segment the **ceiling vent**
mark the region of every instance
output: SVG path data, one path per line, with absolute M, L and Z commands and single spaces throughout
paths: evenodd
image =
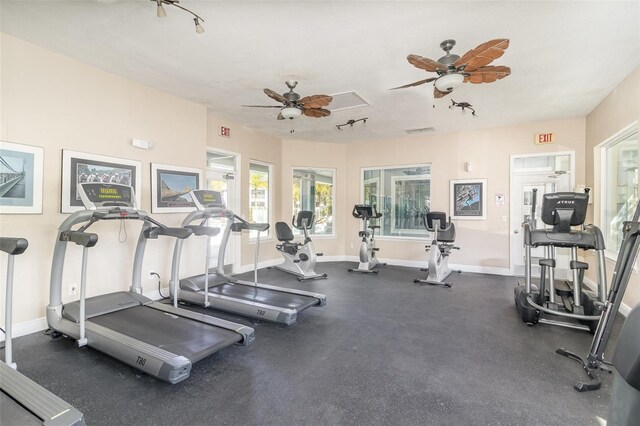
M 421 128 L 409 129 L 405 130 L 406 133 L 411 135 L 412 134 L 418 134 L 436 131 L 434 127 L 423 127 L 425 128 Z
M 332 112 L 345 110 L 354 108 L 363 107 L 371 105 L 366 101 L 359 95 L 353 91 L 352 92 L 348 92 L 332 95 L 333 99 L 329 107 L 328 107 Z

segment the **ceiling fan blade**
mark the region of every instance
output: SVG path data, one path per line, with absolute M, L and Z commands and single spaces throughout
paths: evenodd
M 494 60 L 502 56 L 507 48 L 509 47 L 509 39 L 495 39 L 481 44 L 474 49 L 471 50 L 466 53 L 453 64 L 457 67 L 459 67 L 466 64 L 465 71 L 468 72 L 474 71 L 478 68 L 488 65 Z
M 288 102 L 286 98 L 272 90 L 267 88 L 263 90 L 266 95 L 275 100 L 282 103 L 287 104 Z
M 510 75 L 511 71 L 509 67 L 505 66 L 486 66 L 477 69 L 477 70 L 470 73 L 465 78 L 464 82 L 468 82 L 473 84 L 488 83 L 495 82 L 495 81 L 506 77 Z
M 423 80 L 397 87 L 388 90 L 394 90 L 404 88 L 413 87 L 434 81 L 439 77 L 434 77 Z
M 448 67 L 438 62 L 431 59 L 422 57 L 417 55 L 410 54 L 407 57 L 408 62 L 420 69 L 431 72 L 441 71 L 445 71 Z
M 262 105 L 241 105 L 242 107 L 246 107 L 263 108 L 282 108 L 282 106 L 280 105 L 272 105 L 268 106 Z
M 333 99 L 331 96 L 325 95 L 311 95 L 313 96 L 308 96 L 301 99 L 297 101 L 297 104 L 306 108 L 321 108 L 325 107 L 329 105 Z
M 303 108 L 303 113 L 305 116 L 317 118 L 327 117 L 327 116 L 331 115 L 331 111 L 327 110 L 328 109 L 316 108 Z
M 448 95 L 451 92 L 443 92 L 434 87 L 434 98 L 437 99 L 442 98 Z

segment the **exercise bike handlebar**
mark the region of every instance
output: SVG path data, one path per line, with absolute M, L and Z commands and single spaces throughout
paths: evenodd
M 292 216 L 292 226 L 300 230 L 311 230 L 315 223 L 315 214 L 311 211 L 300 210 L 297 215 Z
M 352 214 L 355 218 L 362 219 L 367 219 L 374 218 L 376 219 L 382 217 L 382 213 L 379 213 L 374 205 L 364 204 L 356 204 L 353 209 Z

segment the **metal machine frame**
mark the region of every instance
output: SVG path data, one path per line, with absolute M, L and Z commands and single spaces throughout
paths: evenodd
M 254 282 L 240 280 L 225 273 L 224 268 L 224 259 L 231 232 L 239 232 L 245 229 L 254 229 L 262 232 L 268 228 L 268 224 L 252 224 L 227 209 L 217 191 L 197 190 L 190 192 L 198 209 L 190 213 L 182 222 L 182 226 L 192 230 L 194 234 L 207 237 L 207 250 L 204 270 L 209 271 L 209 256 L 210 238 L 220 232 L 206 224 L 208 219 L 216 217 L 227 217 L 227 224 L 224 230 L 218 256 L 218 266 L 214 272 L 180 280 L 179 267 L 184 240 L 177 239 L 174 248 L 170 289 L 173 300 L 173 306 L 177 307 L 179 300 L 259 319 L 290 325 L 296 322 L 298 312 L 309 306 L 325 306 L 327 296 L 317 293 L 265 284 L 257 282 L 257 267 L 259 239 L 256 243 L 256 255 L 254 271 Z M 270 296 L 294 300 L 303 298 L 308 300 L 300 310 L 268 303 L 259 300 Z M 219 294 L 209 291 L 215 287 L 229 284 L 240 286 L 237 290 L 247 288 L 252 297 L 246 298 L 235 297 L 231 294 Z M 210 196 L 213 202 L 206 204 L 201 201 Z M 194 280 L 200 280 L 201 284 L 196 284 Z M 257 296 L 256 291 L 261 292 L 262 296 Z M 194 222 L 199 222 L 199 225 L 190 225 Z
M 0 413 L 0 422 L 4 416 L 13 419 L 33 415 L 42 420 L 44 425 L 55 426 L 85 426 L 85 421 L 82 413 L 60 398 L 17 371 L 17 367 L 12 358 L 12 315 L 13 293 L 14 260 L 16 255 L 24 253 L 28 246 L 27 240 L 23 238 L 0 237 L 0 250 L 8 253 L 5 308 L 5 361 L 0 363 L 0 391 L 21 405 L 13 404 L 4 406 L 9 413 Z M 15 408 L 16 413 L 12 413 Z
M 459 247 L 454 246 L 455 236 L 455 226 L 451 221 L 451 217 L 447 222 L 445 212 L 426 212 L 423 216 L 424 225 L 427 231 L 434 233 L 431 245 L 424 246 L 430 253 L 428 268 L 422 268 L 421 271 L 429 272 L 427 279 L 414 279 L 414 283 L 421 283 L 439 286 L 451 287 L 452 283 L 443 281 L 454 271 L 448 266 L 448 261 L 451 250 L 459 250 Z M 461 273 L 460 269 L 455 271 Z
M 379 270 L 373 269 L 380 265 L 386 265 L 386 263 L 379 262 L 376 254 L 380 249 L 376 247 L 375 238 L 375 230 L 381 227 L 377 225 L 368 225 L 370 218 L 378 219 L 382 217 L 382 213 L 377 212 L 375 206 L 364 204 L 355 204 L 352 213 L 354 217 L 363 221 L 362 229 L 358 235 L 361 239 L 359 254 L 359 263 L 357 268 L 349 268 L 348 272 L 354 272 L 378 274 Z M 367 229 L 371 229 L 370 233 Z
M 146 373 L 171 383 L 180 382 L 189 376 L 192 363 L 234 343 L 248 346 L 254 339 L 254 330 L 243 325 L 156 302 L 142 295 L 141 277 L 143 258 L 147 239 L 154 239 L 161 235 L 171 236 L 179 239 L 188 237 L 191 232 L 182 228 L 169 228 L 150 217 L 146 212 L 137 209 L 132 188 L 124 185 L 97 183 L 83 183 L 77 185 L 86 210 L 73 213 L 60 225 L 56 240 L 51 273 L 50 302 L 45 311 L 49 327 L 60 334 L 76 339 L 79 346 L 92 347 Z M 138 220 L 143 221 L 135 253 L 131 286 L 128 292 L 117 292 L 85 299 L 86 266 L 88 249 L 97 243 L 97 235 L 85 232 L 90 225 L 101 220 Z M 191 359 L 130 336 L 125 331 L 121 332 L 95 322 L 98 317 L 106 315 L 128 314 L 128 309 L 143 309 L 145 317 L 155 317 L 159 320 L 176 319 L 175 325 L 186 333 L 220 334 L 220 342 L 203 344 L 204 350 Z M 63 305 L 61 296 L 63 268 L 68 240 L 83 246 L 82 276 L 79 301 Z M 86 192 L 105 187 L 105 201 L 100 203 L 90 200 Z M 148 325 L 149 333 L 163 333 L 156 322 Z M 118 201 L 117 191 L 130 194 L 125 201 Z M 85 224 L 77 230 L 71 230 L 75 224 Z M 171 340 L 171 336 L 160 336 L 166 341 Z
M 302 243 L 291 243 L 294 237 L 290 227 L 284 222 L 276 222 L 276 231 L 277 237 L 281 244 L 276 245 L 277 250 L 284 256 L 284 262 L 273 267 L 297 276 L 298 281 L 327 278 L 327 273 L 319 274 L 315 272 L 315 268 L 317 261 L 317 257 L 323 255 L 323 253 L 317 253 L 309 236 L 308 232 L 314 225 L 315 214 L 310 211 L 301 210 L 292 219 L 292 226 L 304 232 L 304 239 Z

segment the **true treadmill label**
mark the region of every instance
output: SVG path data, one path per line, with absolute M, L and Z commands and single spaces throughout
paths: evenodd
M 137 358 L 137 364 L 141 365 L 141 366 L 145 365 L 147 360 L 145 360 L 147 359 L 139 356 Z

